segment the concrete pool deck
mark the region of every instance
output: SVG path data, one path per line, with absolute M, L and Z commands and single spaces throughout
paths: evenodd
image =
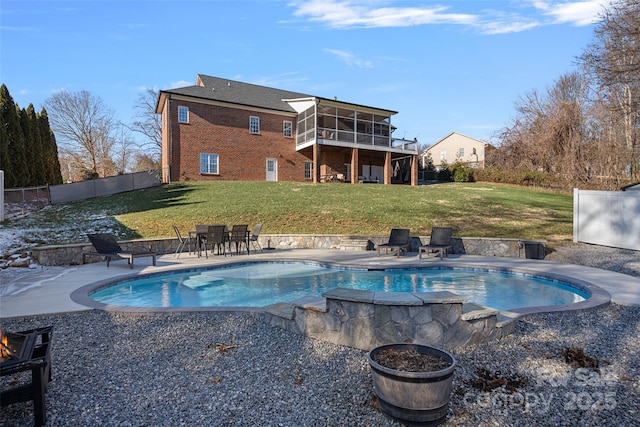
M 304 249 L 278 250 L 246 255 L 198 257 L 184 252 L 177 260 L 172 253 L 158 256 L 157 266 L 153 267 L 150 260 L 140 259 L 131 271 L 124 259 L 114 262 L 107 268 L 105 261 L 77 266 L 49 267 L 8 275 L 0 271 L 0 279 L 2 283 L 0 298 L 0 319 L 64 313 L 91 310 L 92 307 L 74 302 L 70 296 L 72 292 L 93 283 L 135 275 L 161 272 L 179 269 L 213 266 L 225 263 L 255 261 L 314 261 L 366 268 L 376 268 L 441 266 L 470 267 L 517 270 L 548 276 L 564 276 L 582 283 L 593 285 L 607 292 L 589 299 L 596 305 L 601 305 L 608 292 L 614 303 L 640 306 L 640 278 L 595 268 L 542 260 L 452 254 L 441 262 L 437 256 L 419 260 L 417 253 L 408 253 L 398 258 L 392 255 L 377 256 L 377 251 L 346 251 L 327 249 Z M 538 311 L 523 309 L 520 314 Z

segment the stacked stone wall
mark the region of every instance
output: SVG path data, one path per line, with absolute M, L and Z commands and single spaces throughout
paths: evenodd
M 278 303 L 265 309 L 265 321 L 270 324 L 293 332 L 340 345 L 366 350 L 383 344 L 399 342 L 419 343 L 446 349 L 472 345 L 499 338 L 513 331 L 512 320 L 498 322 L 499 311 L 473 304 L 469 308 L 465 303 L 466 299 L 450 292 L 400 292 L 388 293 L 338 288 L 323 294 L 324 299 L 306 297 L 290 303 Z
M 295 249 L 306 248 L 343 250 L 352 248 L 343 244 L 346 240 L 352 240 L 356 237 L 363 242 L 363 250 L 372 250 L 377 245 L 388 241 L 388 236 L 317 235 L 299 234 L 270 235 L 261 234 L 258 241 L 263 248 L 284 249 Z M 524 257 L 525 254 L 519 239 L 480 238 L 466 237 L 452 237 L 453 248 L 452 253 L 457 254 L 477 255 L 507 257 Z M 56 265 L 77 265 L 82 263 L 82 253 L 94 251 L 90 243 L 82 244 L 75 244 L 35 247 L 31 252 L 31 259 L 41 265 L 51 266 Z M 173 253 L 177 248 L 178 242 L 176 238 L 159 238 L 128 241 L 119 242 L 124 250 L 140 250 L 153 251 L 159 254 Z M 429 240 L 428 236 L 416 236 L 411 239 L 410 252 L 417 252 L 417 248 L 422 244 L 426 244 Z M 541 240 L 540 244 L 545 245 Z

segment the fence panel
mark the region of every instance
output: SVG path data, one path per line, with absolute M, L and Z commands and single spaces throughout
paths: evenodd
M 6 189 L 2 192 L 2 205 L 4 214 L 4 218 L 11 218 L 23 215 L 29 212 L 41 209 L 50 204 L 49 199 L 48 186 L 39 186 L 37 187 L 29 187 Z
M 574 242 L 580 242 L 627 249 L 640 250 L 640 191 L 615 192 L 611 191 L 595 191 L 574 189 Z
M 159 171 L 146 171 L 123 175 L 67 184 L 53 185 L 49 187 L 52 204 L 84 200 L 90 198 L 115 194 L 123 192 L 161 185 Z

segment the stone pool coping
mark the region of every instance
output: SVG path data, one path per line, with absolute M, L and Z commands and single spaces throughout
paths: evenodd
M 507 271 L 521 274 L 539 276 L 569 284 L 589 294 L 589 298 L 580 302 L 554 306 L 523 307 L 501 312 L 507 313 L 511 318 L 517 318 L 536 313 L 589 310 L 611 303 L 611 295 L 591 280 L 580 276 L 576 268 L 589 269 L 589 267 L 575 266 L 572 270 L 565 267 L 570 265 L 545 261 L 504 258 L 493 258 L 470 256 L 449 257 L 441 261 L 433 258 L 421 259 L 411 253 L 399 258 L 387 256 L 378 257 L 370 256 L 357 258 L 353 256 L 349 256 L 343 252 L 342 259 L 330 259 L 320 256 L 314 257 L 282 256 L 276 253 L 266 257 L 257 255 L 245 256 L 240 259 L 229 259 L 211 264 L 163 269 L 159 271 L 144 271 L 143 276 L 172 272 L 193 270 L 199 268 L 209 268 L 223 265 L 244 264 L 258 262 L 309 262 L 339 267 L 380 270 L 417 268 L 472 269 L 495 271 Z M 140 272 L 111 278 L 91 283 L 71 291 L 70 299 L 76 303 L 93 309 L 132 314 L 174 314 L 200 312 L 242 312 L 260 314 L 265 312 L 265 307 L 132 307 L 103 304 L 90 298 L 90 293 L 120 281 L 140 277 Z M 399 292 L 392 297 L 392 301 L 400 302 L 405 300 L 408 305 L 416 297 L 410 292 Z M 552 267 L 565 272 L 545 271 Z

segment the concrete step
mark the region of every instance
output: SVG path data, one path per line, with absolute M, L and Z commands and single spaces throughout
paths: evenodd
M 370 244 L 368 239 L 352 239 L 341 239 L 338 246 L 340 250 L 357 251 L 365 251 L 369 249 Z

